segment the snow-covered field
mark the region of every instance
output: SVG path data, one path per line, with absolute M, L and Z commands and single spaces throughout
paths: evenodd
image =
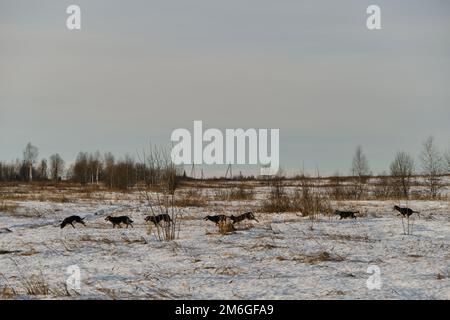
M 220 235 L 215 225 L 202 219 L 206 214 L 239 213 L 252 208 L 252 201 L 210 201 L 206 207 L 187 207 L 182 209 L 183 215 L 179 239 L 167 242 L 158 241 L 145 224 L 144 218 L 148 213 L 138 193 L 106 193 L 99 198 L 88 198 L 63 202 L 40 200 L 8 200 L 6 204 L 18 206 L 15 210 L 0 212 L 0 298 L 23 299 L 29 298 L 52 299 L 100 298 L 187 299 L 450 299 L 450 204 L 449 200 L 431 201 L 410 201 L 407 205 L 421 212 L 420 219 L 415 215 L 412 235 L 403 235 L 402 220 L 391 210 L 396 201 L 361 201 L 344 204 L 359 208 L 365 215 L 355 220 L 340 220 L 335 217 L 322 216 L 312 225 L 310 220 L 297 213 L 273 214 L 256 213 L 259 222 L 244 222 L 235 233 Z M 134 220 L 134 228 L 113 229 L 111 224 L 103 219 L 109 214 L 128 215 Z M 69 275 L 68 266 L 79 266 L 81 278 L 80 293 L 65 289 Z M 63 218 L 75 214 L 86 218 L 87 226 L 59 228 L 58 224 Z M 381 289 L 369 289 L 366 284 L 371 274 L 367 273 L 368 266 L 379 266 Z M 256 199 L 266 197 L 267 188 L 260 188 Z M 336 207 L 343 204 L 333 203 Z

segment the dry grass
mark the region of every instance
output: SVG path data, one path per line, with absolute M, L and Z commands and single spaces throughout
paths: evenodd
M 291 261 L 296 261 L 307 264 L 317 264 L 323 262 L 340 262 L 345 260 L 343 257 L 335 254 L 332 254 L 326 251 L 320 251 L 320 252 L 309 254 L 298 254 L 291 256 L 293 257 L 288 257 L 280 256 L 276 257 L 277 260 L 282 261 L 288 260 Z
M 0 204 L 0 212 L 11 214 L 14 214 L 17 210 L 19 207 L 20 206 L 14 203 L 8 203 L 4 201 L 3 200 Z
M 360 235 L 340 234 L 333 234 L 323 233 L 322 236 L 336 241 L 340 241 L 347 242 L 347 241 L 354 242 L 373 242 L 373 240 L 370 240 L 368 236 L 366 235 Z
M 441 271 L 436 274 L 436 279 L 439 280 L 449 279 L 449 275 L 447 271 L 447 273 L 445 273 Z
M 175 206 L 180 207 L 203 207 L 207 205 L 207 201 L 205 199 L 201 198 L 195 198 L 187 196 L 184 196 L 175 200 Z
M 224 201 L 238 201 L 253 200 L 255 197 L 255 192 L 253 187 L 251 186 L 247 186 L 243 183 L 244 184 L 240 184 L 236 187 L 231 187 L 226 189 L 224 188 L 220 188 L 215 191 L 215 194 L 214 198 L 215 200 Z
M 12 287 L 8 285 L 4 285 L 0 290 L 0 298 L 3 299 L 15 299 L 13 298 L 17 296 L 17 291 Z
M 79 238 L 79 241 L 88 242 L 100 243 L 109 245 L 116 244 L 116 241 L 105 237 L 99 238 L 101 237 L 96 237 L 98 238 L 88 235 L 84 235 Z
M 36 296 L 50 295 L 50 289 L 48 284 L 43 274 L 41 272 L 40 274 L 32 275 L 29 277 L 23 279 L 22 282 L 25 289 L 27 295 Z
M 267 200 L 263 201 L 262 205 L 259 209 L 260 212 L 272 213 L 295 212 L 301 212 L 302 216 L 307 216 L 313 219 L 319 214 L 326 214 L 332 212 L 328 195 L 316 190 L 311 183 L 310 179 L 304 179 L 300 181 L 300 186 L 295 187 L 294 193 L 288 193 L 281 179 L 274 179 L 271 183 L 271 189 L 270 194 Z
M 270 181 L 271 190 L 268 199 L 263 202 L 259 210 L 260 212 L 273 213 L 278 213 L 294 211 L 291 205 L 291 198 L 284 187 L 283 182 L 281 178 L 275 178 Z
M 16 218 L 17 217 L 32 218 L 41 218 L 45 216 L 53 213 L 53 211 L 51 210 L 39 210 L 35 208 L 25 208 L 25 210 L 20 210 L 20 211 L 15 213 Z
M 234 276 L 238 275 L 242 273 L 242 270 L 238 268 L 234 267 L 224 266 L 225 267 L 220 267 L 215 270 L 215 274 L 222 275 L 230 276 Z
M 115 289 L 105 288 L 100 288 L 96 289 L 100 292 L 101 292 L 106 295 L 109 299 L 114 300 L 115 300 L 119 299 L 120 293 L 119 291 Z
M 194 189 L 189 189 L 179 197 L 175 197 L 174 204 L 175 206 L 180 207 L 203 207 L 207 205 L 207 201 L 200 190 Z

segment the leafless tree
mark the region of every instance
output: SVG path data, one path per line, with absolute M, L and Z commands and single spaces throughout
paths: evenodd
M 78 182 L 83 185 L 87 184 L 89 181 L 88 159 L 88 154 L 85 152 L 79 152 L 76 159 L 72 172 L 72 179 Z
M 147 204 L 148 208 L 150 209 L 149 213 L 153 216 L 161 214 L 168 214 L 172 220 L 170 223 L 156 224 L 156 230 L 153 232 L 158 240 L 163 241 L 170 241 L 178 238 L 182 220 L 182 213 L 175 203 L 175 192 L 179 186 L 180 174 L 180 168 L 173 163 L 168 150 L 162 147 L 150 146 L 150 150 L 144 151 L 137 156 L 143 167 L 144 175 L 144 184 L 141 185 L 140 191 Z M 152 229 L 148 229 L 150 234 Z
M 434 142 L 434 139 L 431 135 L 423 144 L 423 148 L 420 157 L 423 173 L 426 177 L 426 180 L 428 185 L 430 196 L 434 198 L 436 197 L 441 186 L 440 183 L 440 176 L 445 173 L 443 157 L 439 150 Z
M 450 150 L 448 150 L 445 155 L 445 160 L 447 169 L 447 173 L 450 173 Z
M 364 185 L 367 179 L 371 174 L 369 164 L 367 159 L 364 153 L 363 154 L 362 146 L 358 145 L 356 149 L 355 154 L 353 158 L 352 165 L 352 174 L 355 179 L 355 194 L 356 198 L 360 198 L 364 192 Z
M 57 153 L 50 156 L 50 163 L 51 177 L 56 183 L 59 179 L 64 170 L 65 163 L 61 156 Z
M 95 182 L 98 186 L 100 173 L 102 169 L 102 165 L 101 156 L 99 151 L 97 151 L 92 155 L 91 155 L 89 159 L 89 163 L 91 174 L 91 184 Z
M 113 154 L 109 152 L 108 152 L 104 154 L 104 176 L 106 185 L 110 188 L 112 188 L 114 183 L 115 171 L 115 158 Z
M 393 177 L 396 188 L 400 188 L 403 196 L 407 198 L 409 194 L 411 186 L 411 180 L 415 169 L 415 165 L 414 160 L 412 156 L 405 152 L 401 151 L 396 154 L 395 158 L 392 162 L 390 166 L 391 177 Z
M 46 159 L 42 159 L 38 169 L 40 177 L 40 179 L 45 180 L 48 178 L 48 164 Z
M 28 143 L 25 148 L 23 152 L 23 154 L 24 162 L 28 169 L 28 180 L 31 181 L 33 180 L 33 166 L 36 162 L 39 152 L 38 153 L 38 148 L 34 146 L 30 143 Z

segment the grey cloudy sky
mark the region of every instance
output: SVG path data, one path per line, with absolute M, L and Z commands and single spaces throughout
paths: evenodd
M 36 1 L 0 0 L 0 159 L 8 161 L 20 157 L 25 144 L 29 141 L 38 146 L 43 158 L 57 151 L 70 163 L 79 151 L 111 151 L 117 154 L 134 153 L 147 145 L 150 140 L 156 144 L 169 144 L 170 134 L 176 128 L 192 128 L 193 120 L 203 120 L 205 126 L 220 128 L 280 128 L 280 159 L 282 166 L 292 171 L 319 167 L 323 173 L 348 173 L 353 152 L 357 144 L 362 144 L 375 173 L 386 169 L 396 150 L 405 150 L 417 156 L 422 140 L 432 134 L 443 149 L 450 146 L 450 1 L 379 1 L 221 0 L 126 1 L 48 0 Z M 371 4 L 380 5 L 382 12 L 382 31 L 369 31 L 366 27 L 366 7 Z M 66 7 L 77 3 L 82 9 L 82 31 L 66 30 Z

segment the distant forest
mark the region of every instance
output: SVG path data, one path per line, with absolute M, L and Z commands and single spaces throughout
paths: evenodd
M 84 185 L 89 184 L 103 184 L 106 188 L 126 190 L 133 187 L 140 182 L 150 185 L 157 185 L 162 181 L 188 179 L 194 179 L 187 176 L 183 168 L 172 164 L 169 152 L 163 148 L 152 147 L 147 151 L 137 155 L 137 160 L 129 155 L 119 158 L 108 152 L 102 154 L 98 151 L 93 153 L 85 152 L 79 152 L 74 163 L 67 167 L 64 160 L 57 152 L 46 159 L 39 159 L 39 151 L 37 147 L 29 143 L 24 148 L 22 158 L 9 163 L 0 161 L 0 182 L 17 182 L 50 181 L 57 183 L 64 180 Z M 390 176 L 397 188 L 404 196 L 408 196 L 412 177 L 416 175 L 423 175 L 428 185 L 431 197 L 437 195 L 440 185 L 440 177 L 450 173 L 450 150 L 443 152 L 436 145 L 433 137 L 429 137 L 422 143 L 422 149 L 417 162 L 413 156 L 403 151 L 399 151 L 394 156 L 387 172 L 384 176 Z M 367 179 L 372 176 L 368 160 L 361 146 L 357 146 L 353 158 L 351 165 L 350 177 L 358 184 L 364 184 Z M 228 178 L 243 180 L 255 179 L 254 175 L 245 177 L 241 175 Z M 282 177 L 282 172 L 279 173 L 278 178 Z

